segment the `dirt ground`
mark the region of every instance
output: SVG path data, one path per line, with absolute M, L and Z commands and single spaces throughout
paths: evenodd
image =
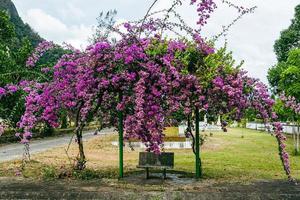
M 300 186 L 292 184 L 286 181 L 258 181 L 250 183 L 218 183 L 211 181 L 198 181 L 191 179 L 179 181 L 171 174 L 167 180 L 162 179 L 155 174 L 158 177 L 147 180 L 144 178 L 144 174 L 139 174 L 135 176 L 126 177 L 122 180 L 95 180 L 91 181 L 59 180 L 54 182 L 50 181 L 39 181 L 21 178 L 0 178 L 0 199 L 111 199 L 109 200 L 120 199 L 128 200 L 133 199 L 166 200 L 177 199 L 175 200 L 186 199 L 191 200 L 195 199 L 199 200 L 204 199 L 226 199 L 296 199 L 300 199 Z

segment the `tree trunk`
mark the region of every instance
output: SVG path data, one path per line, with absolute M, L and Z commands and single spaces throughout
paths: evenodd
M 200 115 L 199 110 L 197 107 L 195 110 L 195 124 L 196 122 L 195 129 L 195 152 L 196 150 L 195 158 L 196 178 L 198 178 L 202 177 L 202 169 L 200 153 L 200 132 L 199 127 Z
M 297 156 L 299 153 L 299 130 L 300 132 L 299 128 L 299 125 L 297 122 Z
M 79 149 L 79 157 L 77 157 L 77 163 L 75 165 L 75 169 L 79 170 L 83 170 L 86 166 L 86 162 L 83 145 L 82 136 L 82 132 L 85 125 L 80 119 L 80 115 L 81 109 L 83 105 L 83 102 L 81 102 L 81 103 L 76 114 L 76 123 L 75 121 L 76 129 L 76 136 L 77 142 Z
M 68 118 L 66 114 L 63 114 L 61 118 L 61 128 L 63 129 L 68 128 Z
M 295 155 L 298 155 L 299 153 L 299 128 L 296 132 L 295 129 L 295 123 L 293 123 L 292 131 L 293 133 L 294 147 L 295 151 Z
M 191 122 L 191 118 L 192 117 L 188 116 L 187 121 L 187 128 L 185 133 L 186 135 L 186 137 L 192 137 L 192 149 L 194 154 L 196 155 L 195 144 L 195 138 L 192 132 Z
M 81 125 L 76 131 L 77 142 L 79 150 L 79 157 L 77 158 L 77 162 L 75 168 L 79 170 L 83 170 L 85 168 L 86 160 L 84 152 L 82 136 L 82 131 L 84 126 Z
M 298 155 L 299 151 L 299 133 L 297 132 L 296 146 L 296 155 Z
M 293 137 L 294 147 L 295 155 L 297 153 L 296 148 L 296 134 L 293 130 Z

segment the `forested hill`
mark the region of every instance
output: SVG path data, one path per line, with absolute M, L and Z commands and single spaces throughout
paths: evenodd
M 37 34 L 39 33 L 34 32 L 32 28 L 27 24 L 23 22 L 23 21 L 19 15 L 17 10 L 14 4 L 11 0 L 0 0 L 0 10 L 4 10 L 7 11 L 10 17 L 11 22 L 14 24 L 15 28 L 16 36 L 19 41 L 23 41 L 21 40 L 26 37 L 29 39 L 33 46 L 35 46 L 43 39 Z

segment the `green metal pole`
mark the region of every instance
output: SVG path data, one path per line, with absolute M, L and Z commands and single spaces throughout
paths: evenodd
M 201 163 L 200 154 L 200 132 L 199 127 L 200 115 L 199 110 L 200 109 L 196 108 L 195 113 L 195 124 L 196 122 L 195 129 L 196 127 L 195 142 L 196 147 L 195 149 L 196 153 L 195 154 L 195 161 L 196 173 L 196 177 L 197 179 L 201 177 L 202 175 Z
M 123 178 L 123 131 L 124 133 L 123 128 L 123 113 L 124 112 L 120 111 L 118 113 L 118 124 L 119 140 L 119 178 Z M 122 99 L 122 95 L 120 92 L 119 97 L 119 101 L 123 100 Z

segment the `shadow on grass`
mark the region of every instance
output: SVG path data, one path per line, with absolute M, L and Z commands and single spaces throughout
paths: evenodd
M 180 184 L 191 183 L 196 181 L 194 174 L 189 172 L 174 170 L 168 170 L 166 179 L 163 178 L 163 174 L 161 170 L 150 170 L 150 178 L 148 179 L 146 178 L 146 174 L 145 170 L 132 168 L 126 168 L 125 166 L 124 173 L 124 177 L 119 180 L 119 169 L 117 168 L 93 169 L 87 168 L 81 171 L 70 168 L 63 168 L 58 169 L 52 166 L 46 166 L 42 168 L 42 177 L 44 180 L 67 179 L 80 180 L 91 181 L 96 180 L 100 181 L 103 179 L 113 180 L 117 181 L 121 183 L 133 185 L 159 185 L 163 186 L 167 184 Z

